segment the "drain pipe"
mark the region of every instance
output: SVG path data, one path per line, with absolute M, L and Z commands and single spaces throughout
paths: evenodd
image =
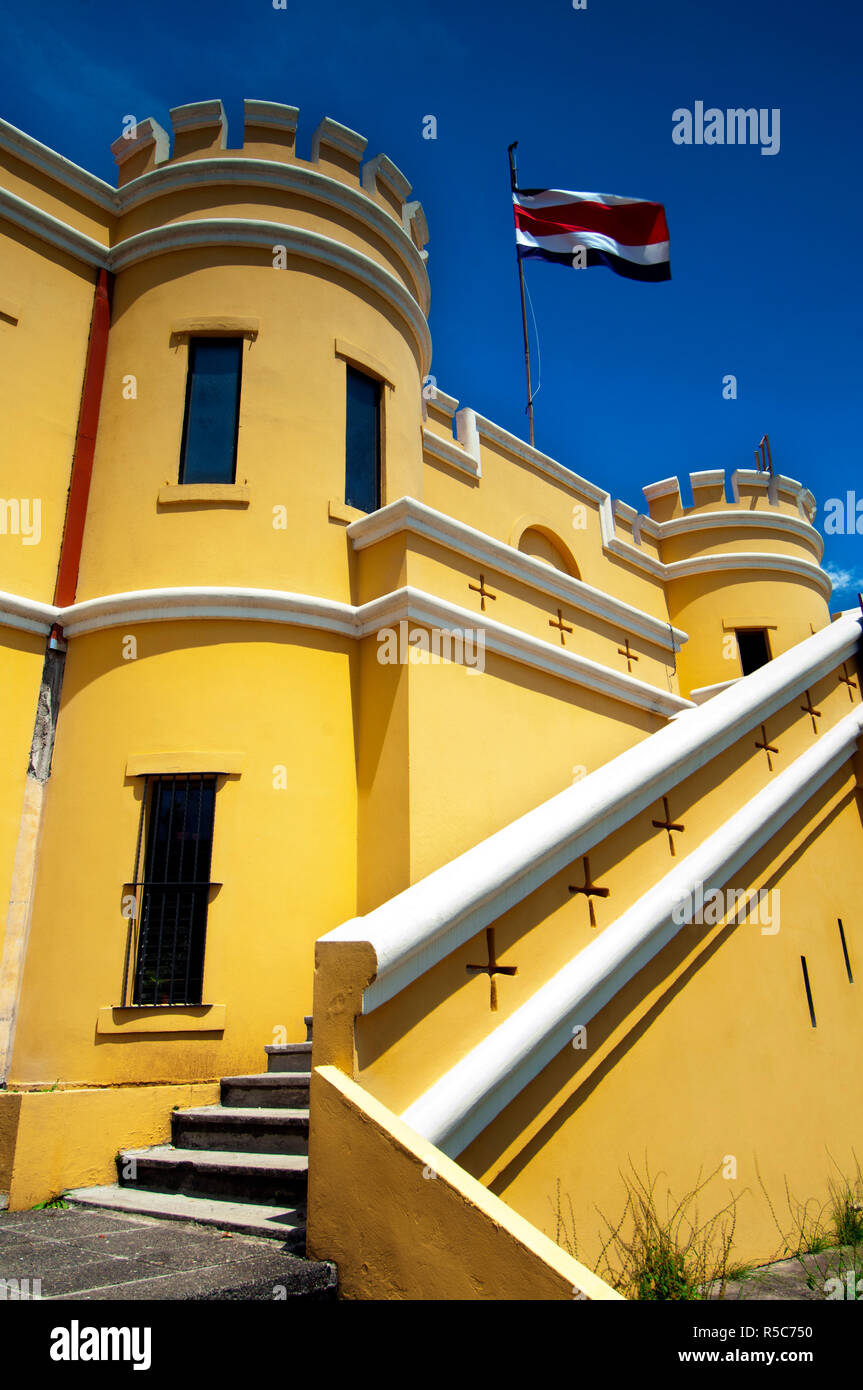
M 53 624 L 47 645 L 28 763 L 0 972 L 0 1086 L 6 1083 L 10 1067 L 31 919 L 46 787 L 50 775 L 65 662 L 66 643 L 60 625 Z M 54 606 L 67 606 L 75 600 L 104 378 L 110 320 L 110 275 L 102 268 L 96 283 L 63 534 L 54 597 Z

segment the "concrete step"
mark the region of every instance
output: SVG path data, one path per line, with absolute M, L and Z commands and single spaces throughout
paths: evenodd
M 311 1073 L 311 1064 L 312 1042 L 308 1042 L 280 1045 L 269 1045 L 265 1047 L 268 1073 L 297 1073 L 304 1072 Z
M 73 1207 L 96 1208 L 134 1215 L 212 1227 L 241 1234 L 262 1237 L 280 1241 L 293 1253 L 302 1253 L 305 1248 L 305 1207 L 262 1205 L 171 1193 L 163 1193 L 114 1184 L 102 1186 L 75 1189 L 64 1193 L 64 1199 Z
M 268 1072 L 243 1076 L 225 1077 L 221 1079 L 221 1102 L 223 1106 L 251 1108 L 308 1108 L 310 1075 L 308 1071 L 282 1071 L 275 1073 Z
M 308 1150 L 309 1118 L 308 1108 L 231 1107 L 222 1105 L 175 1110 L 171 1115 L 172 1143 L 176 1150 L 208 1150 L 264 1155 L 306 1154 Z
M 294 1207 L 305 1204 L 308 1173 L 308 1157 L 299 1154 L 248 1153 L 226 1150 L 194 1150 L 163 1145 L 150 1148 L 124 1150 L 118 1155 L 117 1162 L 120 1184 L 125 1188 L 191 1196 L 201 1196 L 275 1206 Z

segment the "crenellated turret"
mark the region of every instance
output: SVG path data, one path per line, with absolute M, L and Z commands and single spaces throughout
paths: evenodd
M 670 620 L 691 635 L 679 658 L 681 689 L 686 694 L 728 682 L 766 659 L 772 659 L 829 622 L 827 605 L 832 585 L 820 565 L 824 543 L 812 523 L 816 504 L 810 491 L 794 479 L 755 470 L 737 470 L 730 477 L 731 498 L 726 495 L 726 479 L 722 469 L 689 474 L 693 504 L 684 504 L 678 479 L 672 476 L 643 488 L 650 513 L 642 528 L 658 540 L 666 578 Z

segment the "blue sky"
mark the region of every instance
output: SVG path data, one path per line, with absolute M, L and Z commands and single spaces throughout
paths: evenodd
M 523 355 L 506 147 L 518 138 L 521 184 L 642 196 L 665 203 L 671 235 L 671 283 L 629 283 L 600 268 L 584 271 L 528 262 L 526 274 L 539 332 L 541 383 L 535 404 L 538 447 L 640 508 L 642 483 L 698 469 L 750 467 L 759 436 L 769 431 L 776 468 L 808 484 L 817 497 L 822 531 L 825 500 L 863 492 L 861 461 L 861 289 L 855 247 L 861 218 L 859 72 L 863 19 L 853 0 L 729 0 L 711 7 L 688 0 L 589 0 L 582 11 L 569 0 L 464 0 L 412 6 L 390 0 L 326 0 L 325 4 L 167 0 L 124 6 L 102 0 L 48 1 L 36 7 L 6 7 L 0 115 L 111 182 L 116 179 L 109 147 L 128 113 L 169 125 L 169 106 L 221 96 L 237 138 L 244 96 L 300 106 L 299 154 L 307 156 L 313 127 L 327 114 L 369 137 L 369 155 L 383 149 L 409 177 L 429 219 L 434 373 L 441 388 L 525 438 Z M 673 110 L 705 106 L 780 109 L 781 144 L 776 156 L 762 155 L 758 146 L 679 146 L 671 141 Z M 839 578 L 832 606 L 849 606 L 863 583 L 863 535 L 828 536 L 825 563 Z M 722 379 L 737 376 L 738 400 L 723 400 Z M 426 115 L 437 117 L 437 140 L 422 138 Z

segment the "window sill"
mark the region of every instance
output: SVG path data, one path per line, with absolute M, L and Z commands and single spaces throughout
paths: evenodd
M 190 504 L 217 504 L 244 507 L 248 507 L 250 500 L 250 487 L 246 484 L 179 484 L 177 485 L 166 485 L 159 490 L 157 501 L 160 506 L 174 506 Z
M 328 515 L 330 520 L 342 522 L 348 524 L 366 517 L 369 513 L 330 498 L 328 505 Z
M 141 1007 L 114 1006 L 100 1009 L 97 1015 L 96 1034 L 168 1034 L 198 1032 L 206 1033 L 223 1032 L 225 1028 L 227 1005 L 192 1005 Z

